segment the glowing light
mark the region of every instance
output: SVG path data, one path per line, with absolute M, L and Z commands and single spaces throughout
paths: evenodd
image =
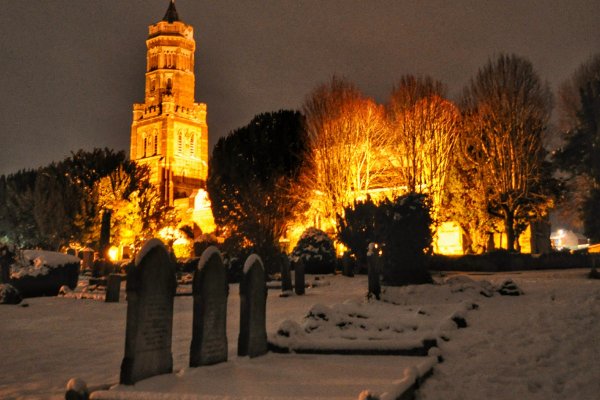
M 111 246 L 108 251 L 108 256 L 111 261 L 116 261 L 118 258 L 119 249 L 117 247 L 113 246 Z

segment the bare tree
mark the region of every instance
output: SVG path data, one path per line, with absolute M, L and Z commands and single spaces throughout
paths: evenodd
M 484 181 L 487 195 L 486 202 L 488 211 L 491 215 L 503 220 L 507 238 L 507 248 L 513 251 L 519 235 L 529 222 L 544 215 L 553 202 L 545 190 L 543 168 L 545 152 L 542 146 L 542 136 L 546 128 L 551 109 L 551 93 L 547 84 L 542 83 L 529 61 L 514 55 L 501 55 L 494 61 L 490 60 L 470 82 L 463 94 L 463 107 L 466 126 L 472 145 L 467 154 L 480 170 Z
M 398 161 L 398 183 L 405 185 L 408 192 L 426 193 L 431 197 L 434 211 L 434 219 L 437 219 L 441 205 L 443 192 L 446 185 L 447 177 L 453 158 L 453 152 L 458 139 L 460 122 L 460 114 L 456 106 L 444 98 L 445 90 L 441 82 L 435 81 L 429 77 L 417 77 L 407 75 L 402 77 L 392 94 L 388 106 L 388 116 L 390 131 L 394 139 L 394 153 Z
M 303 179 L 315 195 L 313 205 L 335 227 L 336 215 L 343 213 L 343 207 L 362 197 L 366 196 L 371 189 L 385 187 L 389 184 L 391 165 L 384 160 L 385 151 L 390 147 L 391 139 L 387 132 L 383 109 L 371 99 L 366 97 L 353 85 L 346 80 L 334 77 L 329 83 L 319 86 L 308 96 L 303 108 L 309 140 L 310 162 Z

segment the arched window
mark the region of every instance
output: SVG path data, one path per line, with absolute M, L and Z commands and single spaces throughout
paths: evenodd
M 192 132 L 190 139 L 190 155 L 193 156 L 195 155 L 195 136 Z
M 143 139 L 143 157 L 146 157 L 147 151 L 147 139 L 145 136 Z
M 154 155 L 157 155 L 158 153 L 158 136 L 156 132 L 154 134 Z

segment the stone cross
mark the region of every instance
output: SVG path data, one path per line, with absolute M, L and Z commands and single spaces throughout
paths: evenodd
M 228 346 L 226 332 L 226 323 L 228 290 L 227 272 L 222 260 L 221 255 L 216 247 L 211 246 L 202 253 L 193 280 L 193 328 L 190 352 L 190 367 L 215 364 L 227 361 Z
M 253 254 L 246 261 L 243 271 L 243 277 L 240 283 L 240 330 L 238 340 L 238 356 L 246 356 L 255 357 L 260 356 L 266 353 L 268 349 L 267 345 L 266 322 L 266 309 L 267 289 L 265 275 L 265 271 L 261 260 L 257 255 Z
M 107 281 L 106 294 L 105 298 L 105 302 L 119 302 L 120 296 L 121 278 L 121 274 L 109 274 Z
M 295 293 L 298 295 L 305 295 L 305 270 L 304 261 L 299 256 L 298 261 L 294 262 L 295 284 L 294 283 L 295 289 Z
M 143 379 L 161 374 L 171 373 L 173 364 L 171 351 L 174 297 L 177 285 L 175 267 L 165 246 L 157 239 L 152 239 L 146 242 L 136 258 L 134 267 L 129 270 L 127 278 L 127 311 L 125 349 L 125 355 L 121 367 L 120 384 L 131 385 Z

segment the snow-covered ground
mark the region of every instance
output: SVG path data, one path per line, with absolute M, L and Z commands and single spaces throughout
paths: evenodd
M 419 399 L 599 399 L 600 386 L 600 281 L 587 280 L 585 270 L 514 273 L 507 275 L 469 275 L 476 280 L 487 280 L 497 285 L 510 276 L 526 294 L 516 297 L 494 295 L 489 298 L 480 294 L 482 285 L 459 279 L 451 285 L 414 286 L 390 290 L 384 296 L 398 305 L 398 316 L 411 312 L 434 315 L 444 308 L 438 305 L 477 303 L 478 309 L 466 312 L 467 328 L 448 332 L 439 343 L 444 362 L 435 366 L 435 371 L 418 393 Z M 37 398 L 64 398 L 65 384 L 71 377 L 80 377 L 90 386 L 117 383 L 124 347 L 126 303 L 105 303 L 100 301 L 58 297 L 26 299 L 27 307 L 0 305 L 0 399 Z M 276 386 L 275 381 L 255 381 L 273 371 L 288 398 L 319 397 L 315 392 L 329 398 L 356 398 L 361 389 L 390 390 L 393 381 L 402 377 L 404 366 L 414 363 L 410 357 L 378 356 L 269 355 L 259 359 L 241 359 L 236 356 L 239 310 L 238 285 L 230 285 L 227 322 L 230 360 L 227 364 L 193 369 L 187 368 L 192 328 L 192 297 L 177 297 L 175 303 L 173 338 L 174 369 L 177 374 L 152 378 L 135 386 L 140 390 L 172 387 L 173 391 L 190 389 L 185 380 L 205 382 L 212 376 L 212 383 L 220 376 L 230 386 L 212 384 L 219 390 L 205 393 L 211 399 L 221 399 L 225 396 L 276 397 L 277 390 L 266 394 L 256 389 Z M 339 304 L 359 304 L 364 301 L 367 284 L 365 276 L 351 278 L 338 276 L 325 278 L 331 283 L 307 290 L 306 296 L 278 297 L 279 291 L 270 289 L 267 308 L 267 332 L 276 333 L 284 319 L 302 323 L 302 319 L 316 303 L 339 311 Z M 385 326 L 399 328 L 390 317 Z M 444 326 L 427 323 L 422 326 L 439 328 Z M 301 377 L 294 382 L 292 375 Z

